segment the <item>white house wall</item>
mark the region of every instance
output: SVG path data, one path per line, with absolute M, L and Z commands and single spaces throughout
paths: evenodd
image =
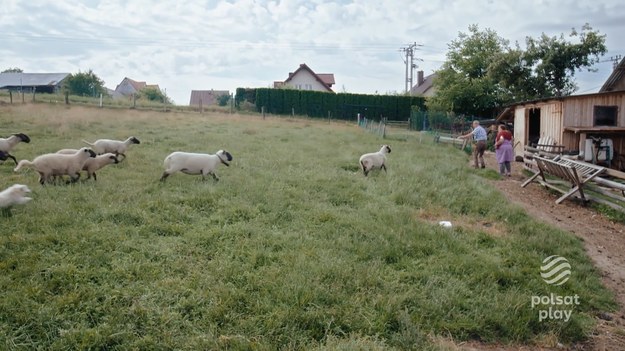
M 322 91 L 327 91 L 328 89 L 315 78 L 310 72 L 305 70 L 301 70 L 287 82 L 285 84 L 297 89 L 303 90 Z

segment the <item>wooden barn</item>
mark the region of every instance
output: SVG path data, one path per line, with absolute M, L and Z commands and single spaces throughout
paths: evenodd
M 625 170 L 625 58 L 616 68 L 598 93 L 543 99 L 516 103 L 506 107 L 496 120 L 514 124 L 515 155 L 523 156 L 527 146 L 539 146 L 555 153 L 565 153 L 571 155 L 578 155 L 578 158 L 587 162 L 598 163 L 617 170 Z

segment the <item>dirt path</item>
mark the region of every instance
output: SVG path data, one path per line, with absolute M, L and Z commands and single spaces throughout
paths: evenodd
M 582 239 L 587 253 L 601 273 L 604 285 L 613 291 L 620 306 L 619 310 L 610 314 L 605 314 L 597 317 L 598 326 L 590 341 L 583 345 L 577 345 L 574 350 L 625 350 L 625 225 L 613 222 L 604 216 L 589 208 L 584 207 L 577 202 L 568 199 L 559 205 L 555 204 L 556 196 L 535 182 L 524 188 L 520 185 L 528 178 L 523 173 L 523 164 L 516 161 L 513 165 L 513 174 L 511 178 L 495 181 L 491 183 L 506 196 L 508 200 L 521 206 L 531 215 L 540 220 L 570 232 Z M 499 169 L 492 152 L 486 155 L 487 168 Z M 516 349 L 523 350 L 532 350 L 526 346 Z

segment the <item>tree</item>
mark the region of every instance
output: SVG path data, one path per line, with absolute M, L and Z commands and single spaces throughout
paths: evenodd
M 150 101 L 157 102 L 161 102 L 165 104 L 170 104 L 172 103 L 169 97 L 163 92 L 159 89 L 155 87 L 148 87 L 141 89 L 139 98 L 144 98 Z
M 15 67 L 16 68 L 10 68 L 6 69 L 1 73 L 23 73 L 23 70 L 19 68 Z
M 481 32 L 476 24 L 469 27 L 469 34 L 460 33 L 458 38 L 450 44 L 446 60 L 436 79 L 437 95 L 427 104 L 430 109 L 466 114 L 486 116 L 494 116 L 498 107 L 516 101 L 534 100 L 547 97 L 571 95 L 577 88 L 574 79 L 575 73 L 585 68 L 592 72 L 592 67 L 606 51 L 605 42 L 605 35 L 601 35 L 586 23 L 579 34 L 574 28 L 568 37 L 578 39 L 577 43 L 568 42 L 564 36 L 550 37 L 544 34 L 538 39 L 527 37 L 524 51 L 517 42 L 514 48 L 509 47 L 508 42 L 489 29 Z
M 218 97 L 217 99 L 219 107 L 220 106 L 227 106 L 231 98 L 229 94 L 224 94 L 219 96 Z
M 106 90 L 104 87 L 104 82 L 90 70 L 85 73 L 70 74 L 66 79 L 64 85 L 65 91 L 72 95 L 85 96 L 91 96 L 95 97 L 101 94 L 106 94 Z
M 462 114 L 477 115 L 492 115 L 496 107 L 502 104 L 497 83 L 488 73 L 489 64 L 496 58 L 503 54 L 508 46 L 508 41 L 501 38 L 492 30 L 480 31 L 477 25 L 470 25 L 469 34 L 459 33 L 459 37 L 450 43 L 446 61 L 443 65 L 442 69 L 438 71 L 436 81 L 437 93 L 429 102 L 428 107 L 435 110 L 450 111 Z

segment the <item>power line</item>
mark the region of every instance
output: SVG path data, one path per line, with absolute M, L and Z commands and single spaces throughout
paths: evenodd
M 420 44 L 412 43 L 407 46 L 399 49 L 405 54 L 405 58 L 404 62 L 406 66 L 405 71 L 405 93 L 407 94 L 412 87 L 413 81 L 413 74 L 414 70 L 417 66 L 414 63 L 415 58 L 414 57 L 414 52 L 418 46 L 423 46 Z M 417 58 L 417 60 L 422 60 Z

